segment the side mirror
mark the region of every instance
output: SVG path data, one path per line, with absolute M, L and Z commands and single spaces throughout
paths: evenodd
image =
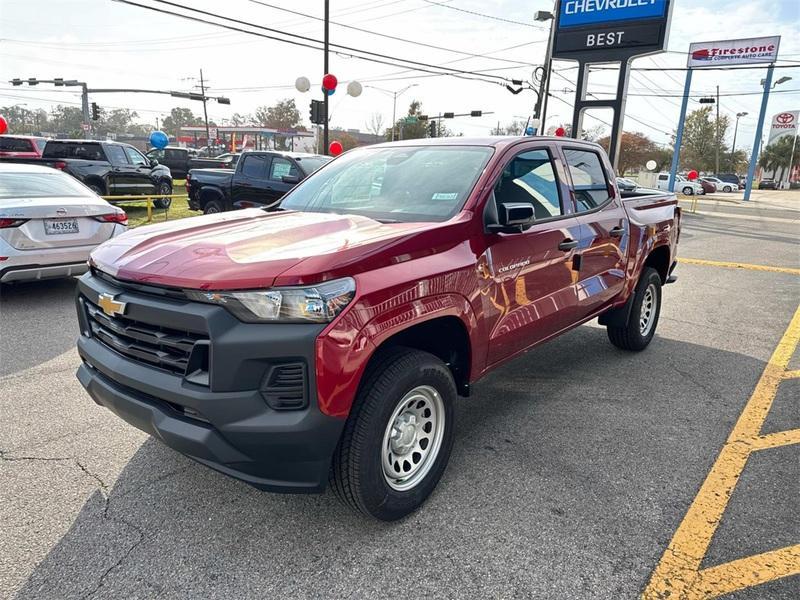
M 281 177 L 281 179 L 283 183 L 291 184 L 295 184 L 299 183 L 302 179 L 298 176 L 294 175 L 286 175 Z
M 151 158 L 150 161 L 150 167 L 152 168 L 156 167 L 159 163 L 157 159 Z
M 497 224 L 487 224 L 487 230 L 494 232 L 502 232 L 509 233 L 522 232 L 525 227 L 531 225 L 535 220 L 535 214 L 533 206 L 528 203 L 513 203 L 503 203 L 497 206 Z

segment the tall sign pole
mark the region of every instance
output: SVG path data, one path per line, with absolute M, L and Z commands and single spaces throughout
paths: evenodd
M 764 83 L 764 88 L 760 110 L 753 144 L 745 187 L 744 200 L 749 201 L 752 189 L 756 165 L 758 158 L 761 136 L 766 113 L 770 89 L 771 90 L 774 67 L 774 63 L 769 65 Z
M 666 47 L 671 17 L 672 0 L 652 0 L 646 3 L 598 3 L 581 0 L 560 0 L 557 11 L 551 58 L 577 61 L 579 66 L 572 122 L 572 137 L 580 138 L 584 111 L 595 108 L 611 108 L 614 112 L 609 153 L 614 168 L 618 166 L 622 135 L 625 104 L 631 61 L 636 57 L 663 52 Z M 589 92 L 589 66 L 598 63 L 617 63 L 619 67 L 615 99 L 598 99 Z
M 679 164 L 679 158 L 689 97 L 693 71 L 691 68 L 687 68 L 683 96 L 675 143 L 671 165 L 669 178 L 668 189 L 670 192 L 674 192 L 675 179 Z

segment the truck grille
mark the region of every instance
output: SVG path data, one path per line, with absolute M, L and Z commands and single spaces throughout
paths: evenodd
M 96 305 L 84 297 L 84 301 L 86 308 L 92 335 L 105 346 L 126 357 L 145 364 L 163 369 L 177 375 L 185 375 L 196 342 L 203 342 L 206 347 L 208 338 L 191 332 L 178 330 L 133 320 L 127 317 L 117 316 L 111 317 L 107 315 Z

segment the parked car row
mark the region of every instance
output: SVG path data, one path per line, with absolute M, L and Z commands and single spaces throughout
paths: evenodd
M 231 153 L 222 154 L 214 158 L 205 158 L 195 157 L 191 151 L 187 148 L 168 146 L 162 149 L 151 149 L 145 154 L 149 159 L 154 160 L 170 169 L 173 179 L 184 179 L 190 169 L 211 168 L 235 168 L 239 155 Z

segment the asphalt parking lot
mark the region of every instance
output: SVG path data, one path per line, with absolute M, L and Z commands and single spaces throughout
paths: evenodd
M 684 215 L 677 283 L 666 288 L 657 338 L 643 354 L 627 354 L 609 345 L 604 330 L 591 323 L 532 351 L 476 384 L 472 397 L 458 402 L 456 446 L 444 479 L 422 510 L 397 524 L 376 523 L 353 514 L 328 493 L 319 497 L 264 494 L 186 459 L 95 405 L 77 382 L 72 281 L 45 282 L 2 289 L 0 317 L 0 598 L 419 598 L 796 598 L 800 597 L 800 281 L 800 193 L 786 196 L 756 194 L 752 205 L 701 199 L 696 213 Z

